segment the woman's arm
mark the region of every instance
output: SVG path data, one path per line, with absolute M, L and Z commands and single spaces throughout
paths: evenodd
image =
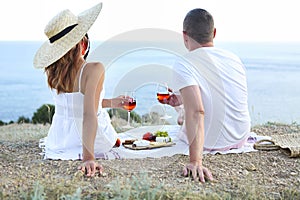
M 83 125 L 82 135 L 83 157 L 83 165 L 81 169 L 85 171 L 88 176 L 94 176 L 96 169 L 99 165 L 94 162 L 95 157 L 94 156 L 94 143 L 98 126 L 97 119 L 97 113 L 100 95 L 100 93 L 103 87 L 104 77 L 104 66 L 100 63 L 88 63 L 83 72 L 82 85 L 84 97 Z

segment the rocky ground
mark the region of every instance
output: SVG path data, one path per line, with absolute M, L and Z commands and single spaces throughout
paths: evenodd
M 99 160 L 105 170 L 103 175 L 90 178 L 84 176 L 76 169 L 81 161 L 65 161 L 43 160 L 40 154 L 41 150 L 38 146 L 39 139 L 47 134 L 49 126 L 27 124 L 0 126 L 0 199 L 76 199 L 80 198 L 85 199 L 93 198 L 104 199 L 198 199 L 287 199 L 300 199 L 300 159 L 288 157 L 279 150 L 275 151 L 260 151 L 242 154 L 204 155 L 204 165 L 210 168 L 216 181 L 201 184 L 181 175 L 182 164 L 188 161 L 188 156 L 178 155 L 156 159 L 151 158 L 123 160 Z M 287 125 L 272 123 L 255 127 L 251 129 L 260 135 L 268 135 L 288 133 L 300 133 L 300 126 L 296 124 Z

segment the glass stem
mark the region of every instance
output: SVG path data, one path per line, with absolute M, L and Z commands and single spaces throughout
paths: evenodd
M 128 123 L 127 123 L 129 127 L 130 125 L 130 111 L 128 111 Z

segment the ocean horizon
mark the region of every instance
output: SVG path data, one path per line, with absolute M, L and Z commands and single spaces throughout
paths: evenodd
M 231 51 L 240 57 L 246 68 L 248 88 L 248 99 L 252 125 L 261 124 L 268 122 L 291 123 L 300 123 L 300 87 L 300 43 L 273 43 L 251 42 L 216 42 L 214 46 Z M 45 103 L 54 104 L 51 94 L 46 82 L 46 77 L 43 70 L 34 69 L 32 63 L 34 54 L 41 44 L 41 42 L 25 41 L 0 41 L 1 48 L 0 61 L 0 120 L 6 122 L 15 121 L 21 116 L 31 118 L 36 110 Z M 118 70 L 117 66 L 121 66 L 124 71 L 129 70 L 130 66 L 153 62 L 163 65 L 172 65 L 173 61 L 173 57 L 166 53 L 147 51 L 124 55 L 114 62 L 115 67 L 111 67 L 106 72 L 105 86 L 106 94 L 108 98 L 112 96 L 113 87 L 116 82 L 117 78 L 121 76 L 122 70 Z M 141 115 L 156 109 L 159 105 L 156 101 L 154 84 L 142 85 L 137 91 L 138 103 L 135 111 Z M 167 112 L 174 115 L 174 110 L 167 106 Z M 96 42 L 91 44 L 96 48 L 102 42 Z M 171 123 L 175 123 L 175 118 Z

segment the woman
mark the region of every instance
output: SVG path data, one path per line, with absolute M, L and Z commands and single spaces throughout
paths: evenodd
M 43 44 L 37 52 L 34 59 L 34 66 L 37 68 L 44 68 L 47 75 L 49 87 L 54 91 L 55 108 L 55 112 L 51 126 L 48 135 L 45 140 L 45 158 L 58 159 L 82 159 L 83 163 L 78 167 L 89 176 L 93 176 L 98 169 L 102 173 L 102 166 L 95 162 L 95 154 L 107 152 L 113 147 L 117 140 L 116 133 L 110 123 L 109 117 L 107 113 L 103 108 L 108 107 L 119 108 L 125 100 L 121 97 L 110 99 L 103 99 L 104 93 L 103 89 L 104 75 L 104 68 L 102 64 L 97 62 L 91 63 L 87 63 L 85 60 L 89 50 L 89 40 L 87 32 L 94 22 L 99 14 L 103 4 L 99 4 L 76 16 L 68 10 L 64 10 L 54 17 L 48 24 L 45 29 L 45 33 L 50 40 Z

